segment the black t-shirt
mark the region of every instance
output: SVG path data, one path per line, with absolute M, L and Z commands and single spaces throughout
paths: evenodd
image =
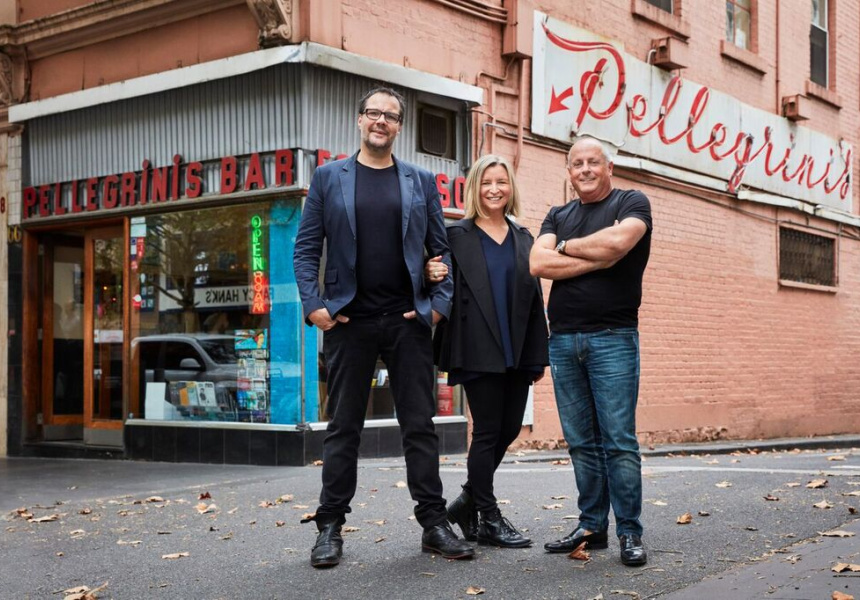
M 639 218 L 647 224 L 647 232 L 627 255 L 610 268 L 593 271 L 577 277 L 553 281 L 548 303 L 548 313 L 551 332 L 592 332 L 610 328 L 638 326 L 638 310 L 641 303 L 643 274 L 649 258 L 652 226 L 650 203 L 646 196 L 638 190 L 614 190 L 601 202 L 583 204 L 578 200 L 551 209 L 541 227 L 540 235 L 555 234 L 558 240 L 584 237 L 630 217 Z
M 395 165 L 382 169 L 374 169 L 356 162 L 356 180 L 355 205 L 357 240 L 357 254 L 356 267 L 357 289 L 355 299 L 341 312 L 350 317 L 367 317 L 412 310 L 413 304 L 412 286 L 403 254 L 402 209 L 399 181 Z

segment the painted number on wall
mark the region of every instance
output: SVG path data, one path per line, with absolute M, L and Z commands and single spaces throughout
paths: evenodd
M 20 243 L 22 239 L 22 232 L 20 226 L 16 225 L 8 227 L 8 243 Z
M 5 213 L 6 211 L 6 198 L 4 197 L 0 197 L 0 213 Z

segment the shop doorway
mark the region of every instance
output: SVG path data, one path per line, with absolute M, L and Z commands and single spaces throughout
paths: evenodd
M 123 398 L 123 366 L 126 353 L 123 264 L 125 241 L 123 227 L 109 227 L 84 231 L 65 231 L 41 236 L 39 247 L 41 291 L 39 302 L 42 319 L 40 351 L 42 357 L 41 400 L 42 440 L 49 442 L 65 441 L 98 446 L 122 446 Z

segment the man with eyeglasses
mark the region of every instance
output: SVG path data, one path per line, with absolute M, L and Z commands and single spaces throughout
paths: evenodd
M 392 88 L 380 87 L 370 90 L 360 101 L 358 122 L 361 137 L 360 150 L 350 158 L 322 165 L 313 175 L 295 245 L 294 266 L 305 319 L 323 332 L 323 350 L 327 371 L 329 422 L 323 448 L 322 487 L 319 506 L 313 518 L 319 531 L 310 562 L 316 568 L 333 567 L 340 562 L 343 543 L 341 529 L 356 489 L 358 452 L 376 360 L 380 355 L 386 365 L 402 438 L 410 494 L 416 502 L 415 517 L 424 530 L 421 549 L 454 559 L 473 557 L 474 549 L 456 536 L 448 524 L 439 471 L 438 441 L 432 419 L 435 413 L 431 326 L 448 315 L 454 286 L 450 276 L 428 289 L 423 282 L 424 252 L 450 260 L 442 210 L 433 173 L 395 158 L 391 148 L 401 129 L 406 100 Z M 324 240 L 327 248 L 322 290 L 319 275 Z

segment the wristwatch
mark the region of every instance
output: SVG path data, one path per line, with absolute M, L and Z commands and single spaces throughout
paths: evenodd
M 566 239 L 562 239 L 557 245 L 555 249 L 559 254 L 565 255 L 565 248 L 567 241 Z

